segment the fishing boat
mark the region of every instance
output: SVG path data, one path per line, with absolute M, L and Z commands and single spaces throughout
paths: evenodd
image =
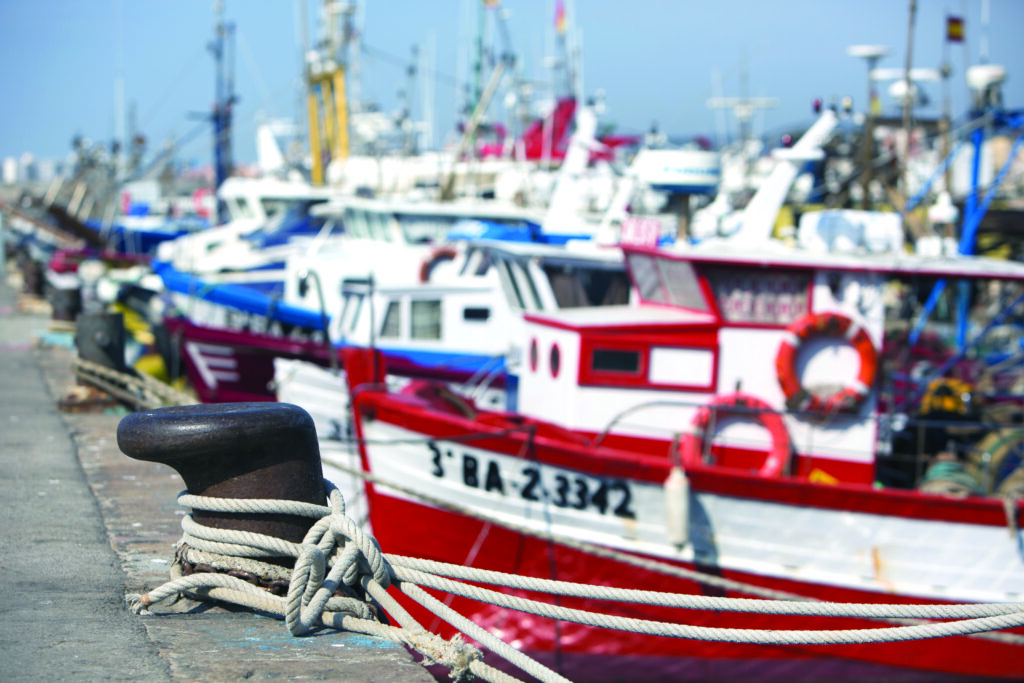
M 515 351 L 516 410 L 493 411 L 416 386 L 396 391 L 381 383 L 387 360 L 372 348 L 344 350 L 356 434 L 373 533 L 387 552 L 527 576 L 679 593 L 877 603 L 1013 602 L 1024 592 L 1021 401 L 1020 353 L 992 346 L 1001 328 L 1016 321 L 1024 296 L 1024 265 L 975 257 L 926 257 L 902 252 L 835 254 L 765 245 L 755 250 L 732 241 L 711 248 L 623 246 L 637 305 L 527 313 Z M 1018 633 L 899 643 L 803 647 L 710 643 L 610 632 L 455 598 L 452 607 L 573 680 L 910 680 L 1019 679 L 1024 673 L 1024 638 Z M 688 613 L 628 604 L 618 614 L 709 626 L 767 629 L 836 627 L 818 618 Z M 874 621 L 844 620 L 842 628 L 876 628 Z M 562 606 L 586 608 L 589 602 L 565 599 Z
M 386 353 L 392 371 L 396 376 L 427 378 L 457 385 L 487 377 L 491 389 L 502 389 L 498 406 L 505 407 L 506 361 L 524 311 L 552 310 L 560 307 L 624 303 L 630 294 L 619 249 L 586 244 L 571 247 L 483 240 L 443 246 L 397 245 L 380 239 L 351 243 L 347 257 L 330 258 L 316 271 L 308 259 L 289 265 L 288 287 L 304 298 L 295 304 L 244 288 L 227 285 L 206 288 L 200 279 L 170 270 L 160 272 L 169 291 L 175 295 L 163 321 L 180 347 L 189 378 L 203 402 L 275 399 L 275 390 L 296 378 L 293 371 L 275 381 L 274 359 L 313 365 L 306 372 L 336 373 L 340 364 L 339 347 L 375 345 Z M 332 419 L 347 422 L 347 392 L 342 384 L 331 407 Z

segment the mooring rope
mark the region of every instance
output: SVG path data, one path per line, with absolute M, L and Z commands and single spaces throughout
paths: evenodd
M 82 380 L 125 402 L 136 406 L 140 409 L 180 405 L 191 405 L 197 403 L 197 399 L 170 386 L 144 373 L 132 374 L 118 371 L 94 362 L 76 356 L 72 361 L 72 371 Z
M 637 633 L 720 642 L 785 645 L 852 644 L 889 642 L 972 634 L 1024 625 L 1024 603 L 948 605 L 842 604 L 796 600 L 785 601 L 707 597 L 563 582 L 519 576 L 382 553 L 375 539 L 346 516 L 344 498 L 333 484 L 327 483 L 328 507 L 290 501 L 209 498 L 182 493 L 178 501 L 194 510 L 297 515 L 316 520 L 300 544 L 256 533 L 208 528 L 186 515 L 171 581 L 142 595 L 128 595 L 128 604 L 135 613 L 147 613 L 151 606 L 183 594 L 237 604 L 282 618 L 292 634 L 300 636 L 321 625 L 384 638 L 416 650 L 429 663 L 444 664 L 456 679 L 468 673 L 499 683 L 517 680 L 483 662 L 481 653 L 457 636 L 449 641 L 425 630 L 386 590 L 392 585 L 470 638 L 540 681 L 567 681 L 562 676 L 525 655 L 427 593 L 420 586 L 558 620 Z M 831 617 L 945 619 L 949 621 L 880 628 L 835 630 L 772 630 L 705 627 L 604 614 L 511 595 L 462 581 L 561 596 L 672 607 L 762 614 Z M 242 559 L 247 571 L 263 567 L 280 575 L 281 567 L 260 562 L 263 557 L 295 557 L 295 567 L 290 571 L 287 597 L 277 596 L 233 575 L 210 572 L 182 573 L 193 552 L 203 559 L 218 555 L 224 567 Z M 399 626 L 384 625 L 375 619 L 375 605 L 385 610 Z
M 794 593 L 772 589 L 687 568 L 652 558 L 643 557 L 606 547 L 502 520 L 501 525 L 517 533 L 562 545 L 591 555 L 629 565 L 641 569 L 699 583 L 709 587 L 741 593 L 775 601 L 803 601 L 822 604 L 819 599 Z M 364 470 L 352 468 L 333 461 L 331 466 L 343 472 L 389 488 L 430 505 L 489 523 L 499 523 L 495 519 L 479 512 L 446 500 L 430 496 Z M 1024 636 L 1010 633 L 980 632 L 969 637 L 1024 646 Z M 919 619 L 864 615 L 870 619 L 882 619 L 890 623 L 909 625 L 920 623 Z M 450 571 L 458 572 L 461 567 L 454 565 L 448 565 Z M 404 558 L 413 562 L 430 562 L 411 558 Z M 486 579 L 479 577 L 473 580 L 486 583 Z M 459 576 L 442 572 L 435 572 L 447 576 Z

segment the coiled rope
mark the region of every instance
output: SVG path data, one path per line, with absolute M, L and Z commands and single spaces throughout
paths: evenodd
M 154 408 L 168 406 L 196 404 L 197 399 L 166 384 L 142 372 L 135 374 L 120 372 L 97 363 L 76 357 L 72 361 L 72 370 L 78 378 L 139 409 Z
M 234 603 L 282 618 L 293 635 L 300 636 L 321 625 L 383 638 L 400 643 L 420 653 L 428 663 L 444 664 L 456 679 L 470 673 L 498 683 L 517 680 L 483 662 L 481 653 L 458 636 L 448 641 L 425 630 L 386 590 L 391 584 L 461 632 L 542 682 L 567 680 L 523 654 L 426 593 L 420 585 L 457 595 L 559 620 L 638 633 L 719 642 L 785 645 L 851 644 L 889 642 L 972 634 L 1024 625 L 1024 603 L 935 605 L 840 604 L 819 602 L 719 598 L 597 586 L 524 577 L 399 556 L 384 556 L 374 539 L 346 516 L 344 499 L 334 484 L 327 483 L 328 507 L 290 501 L 206 498 L 182 492 L 178 501 L 189 508 L 225 512 L 301 515 L 316 520 L 300 544 L 256 533 L 208 528 L 185 515 L 179 553 L 172 570 L 172 580 L 142 595 L 126 596 L 131 610 L 141 615 L 154 605 L 182 594 Z M 692 609 L 709 609 L 747 613 L 838 617 L 946 619 L 950 621 L 871 629 L 831 630 L 767 630 L 703 627 L 618 616 L 562 607 L 467 584 L 462 581 L 582 598 Z M 260 558 L 288 556 L 296 558 L 286 597 L 276 596 L 232 575 L 203 572 L 182 576 L 181 558 L 192 552 L 219 556 L 228 564 L 237 559 L 268 570 L 281 568 L 261 562 Z M 381 606 L 400 626 L 383 625 L 374 618 L 374 606 Z

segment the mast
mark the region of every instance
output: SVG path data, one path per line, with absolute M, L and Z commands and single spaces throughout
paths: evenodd
M 214 57 L 216 64 L 215 102 L 211 117 L 214 134 L 213 155 L 214 153 L 215 193 L 230 175 L 233 167 L 231 140 L 231 130 L 232 108 L 236 100 L 234 93 L 233 60 L 233 46 L 234 24 L 223 22 L 223 3 L 219 0 L 215 0 L 214 9 L 216 17 L 214 41 L 208 46 Z M 218 224 L 227 220 L 226 209 L 218 200 L 216 215 Z M 227 73 L 225 79 L 225 52 L 231 50 Z
M 902 158 L 900 166 L 902 202 L 903 224 L 907 225 L 907 215 L 906 208 L 909 195 L 907 183 L 908 177 L 911 125 L 911 117 L 914 95 L 914 89 L 911 78 L 911 72 L 913 53 L 913 40 L 917 6 L 916 0 L 909 0 L 909 14 L 907 34 L 907 47 L 905 59 L 904 88 L 904 96 L 902 116 L 903 140 Z M 909 236 L 915 236 L 908 232 Z
M 871 185 L 873 172 L 874 154 L 874 130 L 875 118 L 882 112 L 876 86 L 876 81 L 873 75 L 879 60 L 889 54 L 889 48 L 879 45 L 852 45 L 847 50 L 848 55 L 865 60 L 867 65 L 868 87 L 865 115 L 861 136 L 861 144 L 859 152 L 861 172 L 861 185 L 862 189 L 861 208 L 866 210 L 871 208 Z

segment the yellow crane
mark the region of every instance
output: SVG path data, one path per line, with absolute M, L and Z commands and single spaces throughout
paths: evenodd
M 322 14 L 322 38 L 315 49 L 308 52 L 306 61 L 307 101 L 309 121 L 309 136 L 312 160 L 311 169 L 311 180 L 314 185 L 323 185 L 327 168 L 331 161 L 347 158 L 349 154 L 349 133 L 345 62 L 343 58 L 351 31 L 351 19 L 354 9 L 352 5 L 334 0 L 324 0 Z

